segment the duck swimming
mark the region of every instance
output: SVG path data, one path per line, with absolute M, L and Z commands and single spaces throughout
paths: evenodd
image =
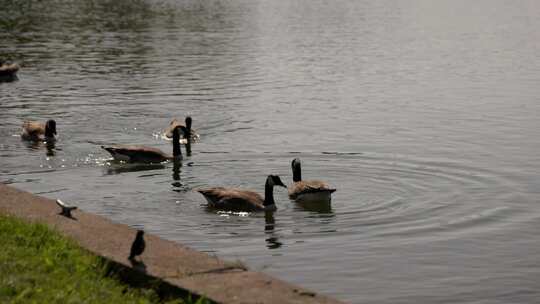
M 180 147 L 180 133 L 186 131 L 180 129 L 184 128 L 180 126 L 173 129 L 173 138 L 172 142 L 173 148 L 173 154 L 170 155 L 156 148 L 146 146 L 134 145 L 123 145 L 101 146 L 101 148 L 109 152 L 115 160 L 123 161 L 131 163 L 144 163 L 148 164 L 153 163 L 159 163 L 170 160 L 177 161 L 182 159 L 182 155 Z
M 17 71 L 21 68 L 18 64 L 14 63 L 9 64 L 2 60 L 0 60 L 0 82 L 9 82 L 14 81 L 18 79 L 16 75 Z
M 49 120 L 44 123 L 36 121 L 27 121 L 23 122 L 22 129 L 21 138 L 27 140 L 32 140 L 36 141 L 41 140 L 54 140 L 55 136 L 57 133 L 56 128 L 56 124 L 55 120 Z
M 219 210 L 223 210 L 240 212 L 265 211 L 274 211 L 277 209 L 273 195 L 273 187 L 276 186 L 286 187 L 277 175 L 269 175 L 266 180 L 265 185 L 265 194 L 264 198 L 258 193 L 253 191 L 234 188 L 216 187 L 204 189 L 197 189 L 196 191 L 202 194 L 206 199 L 208 203 L 208 207 Z
M 199 139 L 200 136 L 197 133 L 193 128 L 192 130 L 192 119 L 189 115 L 185 119 L 185 123 L 183 123 L 179 120 L 178 119 L 174 119 L 170 122 L 169 126 L 165 129 L 163 134 L 167 140 L 172 138 L 172 131 L 177 127 L 182 127 L 182 132 L 183 130 L 181 143 L 186 143 L 187 141 L 187 137 L 189 136 L 191 140 L 191 141 L 195 141 Z
M 303 181 L 301 177 L 301 166 L 300 159 L 296 158 L 291 163 L 293 174 L 293 182 L 288 188 L 289 198 L 298 202 L 304 203 L 315 202 L 331 202 L 331 194 L 337 190 L 329 187 L 325 182 L 318 180 L 309 180 Z

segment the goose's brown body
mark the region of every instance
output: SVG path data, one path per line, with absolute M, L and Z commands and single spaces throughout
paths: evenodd
M 327 183 L 319 180 L 301 180 L 301 173 L 300 160 L 295 158 L 292 162 L 293 178 L 293 182 L 288 188 L 288 194 L 290 199 L 300 202 L 330 202 L 331 198 L 331 194 L 337 190 L 329 187 Z
M 197 189 L 196 191 L 202 194 L 206 199 L 208 203 L 208 207 L 219 210 L 238 211 L 252 212 L 255 211 L 271 211 L 276 210 L 275 202 L 273 196 L 273 186 L 279 186 L 286 187 L 282 182 L 278 176 L 270 175 L 267 178 L 265 185 L 265 194 L 264 198 L 256 192 L 249 190 L 234 188 L 216 187 L 204 189 Z
M 196 142 L 199 138 L 197 131 L 191 128 L 191 117 L 187 117 L 185 122 L 183 122 L 177 119 L 173 119 L 163 133 L 166 138 L 172 138 L 173 134 L 173 130 L 178 127 L 180 127 L 182 132 L 182 143 L 185 143 L 187 141 L 186 137 L 188 132 L 189 132 L 191 136 L 190 137 L 191 142 Z
M 54 134 L 56 134 L 56 123 L 52 120 L 50 120 L 45 123 L 36 121 L 25 121 L 22 126 L 22 130 L 21 137 L 28 140 L 38 140 L 49 139 L 54 138 Z
M 16 72 L 21 68 L 18 64 L 14 63 L 10 64 L 6 64 L 0 61 L 0 82 L 8 82 L 12 81 L 17 80 Z
M 331 193 L 337 190 L 329 187 L 325 182 L 317 180 L 307 180 L 303 181 L 294 182 L 289 186 L 288 191 L 289 197 L 292 199 L 296 199 L 300 196 L 306 194 L 311 194 L 321 192 L 326 192 Z
M 102 146 L 100 147 L 109 152 L 115 160 L 123 161 L 131 163 L 160 163 L 169 160 L 181 160 L 182 156 L 180 148 L 180 131 L 181 127 L 176 127 L 173 132 L 173 155 L 168 154 L 159 149 L 151 147 L 139 145 L 122 145 Z
M 213 187 L 215 188 L 202 189 L 196 190 L 200 193 L 207 199 L 209 207 L 219 209 L 234 211 L 260 211 L 265 210 L 264 203 L 264 198 L 256 192 L 252 191 L 235 188 Z
M 173 156 L 166 153 L 159 149 L 151 147 L 138 145 L 113 145 L 111 146 L 102 146 L 102 148 L 109 152 L 113 157 L 115 159 L 121 161 L 137 163 L 158 163 L 174 159 Z

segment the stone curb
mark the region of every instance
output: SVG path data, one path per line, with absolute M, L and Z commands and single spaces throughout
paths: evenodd
M 237 263 L 228 262 L 171 241 L 165 240 L 150 234 L 145 234 L 146 249 L 139 258 L 144 264 L 144 268 L 134 267 L 127 259 L 136 231 L 126 225 L 114 223 L 103 217 L 77 210 L 73 211 L 73 219 L 58 215 L 60 209 L 53 200 L 31 194 L 0 183 L 0 213 L 8 214 L 27 220 L 46 224 L 78 242 L 80 246 L 104 258 L 152 277 L 160 278 L 167 283 L 195 294 L 202 295 L 215 302 L 226 303 L 342 303 L 336 300 L 290 284 L 262 273 L 247 270 Z

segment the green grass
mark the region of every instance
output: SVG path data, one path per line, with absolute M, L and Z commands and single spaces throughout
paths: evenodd
M 30 224 L 14 218 L 0 215 L 0 303 L 194 303 L 189 300 L 174 300 L 162 301 L 155 290 L 132 287 L 110 275 L 110 265 L 102 259 L 81 248 L 72 241 L 62 236 L 58 233 L 41 224 Z M 207 303 L 201 299 L 196 303 Z

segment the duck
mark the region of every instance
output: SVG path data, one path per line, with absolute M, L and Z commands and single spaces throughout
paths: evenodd
M 144 164 L 160 163 L 166 161 L 177 161 L 182 160 L 182 155 L 180 147 L 180 133 L 186 130 L 180 130 L 184 127 L 178 127 L 173 130 L 173 155 L 170 155 L 156 148 L 146 146 L 134 145 L 123 145 L 101 146 L 101 148 L 109 152 L 115 160 L 131 163 L 146 163 Z
M 278 175 L 268 175 L 265 184 L 265 194 L 264 198 L 259 194 L 257 192 L 235 188 L 215 187 L 203 189 L 196 189 L 196 191 L 202 194 L 208 202 L 208 207 L 213 209 L 229 211 L 242 212 L 269 211 L 273 211 L 277 210 L 273 195 L 273 190 L 274 186 L 286 187 Z
M 331 194 L 337 190 L 334 188 L 330 188 L 325 182 L 318 180 L 307 180 L 303 181 L 301 177 L 301 164 L 300 159 L 296 158 L 291 163 L 293 174 L 293 182 L 288 188 L 288 192 L 289 198 L 293 200 L 301 203 L 320 202 L 331 202 Z
M 16 75 L 17 71 L 21 68 L 20 67 L 17 63 L 13 63 L 9 64 L 2 60 L 0 60 L 0 82 L 9 82 L 14 81 L 18 79 Z
M 54 140 L 57 133 L 56 128 L 56 124 L 55 120 L 50 119 L 44 123 L 36 121 L 27 121 L 23 122 L 22 129 L 21 138 L 27 140 L 32 140 L 36 141 L 41 140 Z
M 171 139 L 172 137 L 172 131 L 177 127 L 181 127 L 186 131 L 182 134 L 183 140 L 180 141 L 184 144 L 187 143 L 187 138 L 189 133 L 191 141 L 195 141 L 199 139 L 200 136 L 199 136 L 195 130 L 191 128 L 192 124 L 192 119 L 189 115 L 185 119 L 185 123 L 183 123 L 179 120 L 175 118 L 171 121 L 169 125 L 164 131 L 163 135 L 164 135 L 166 139 Z

